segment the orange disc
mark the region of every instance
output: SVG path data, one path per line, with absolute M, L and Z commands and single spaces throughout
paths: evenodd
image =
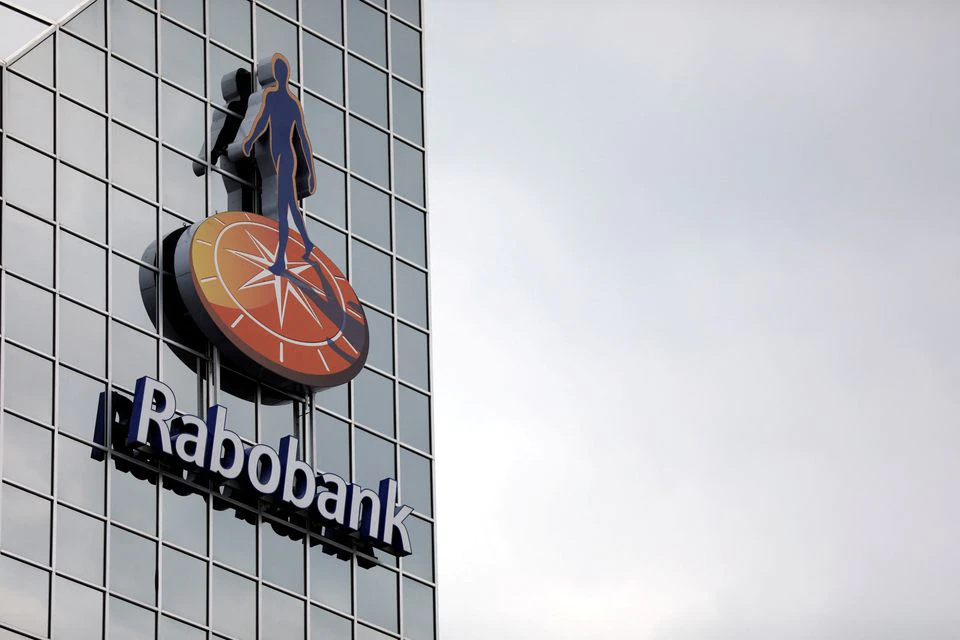
M 194 225 L 178 241 L 175 257 L 178 287 L 192 317 L 237 366 L 258 377 L 280 384 L 292 382 L 310 387 L 332 387 L 347 382 L 359 372 L 367 357 L 369 333 L 363 308 L 353 288 L 333 261 L 316 247 L 306 256 L 304 240 L 291 228 L 285 252 L 285 268 L 276 273 L 270 269 L 276 262 L 280 238 L 277 220 L 245 212 L 223 212 Z M 244 367 L 243 359 L 248 359 L 254 367 Z

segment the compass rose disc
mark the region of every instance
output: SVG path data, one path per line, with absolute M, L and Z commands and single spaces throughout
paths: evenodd
M 236 367 L 260 379 L 282 387 L 302 385 L 313 388 L 331 387 L 347 382 L 359 372 L 367 357 L 369 333 L 362 305 L 346 277 L 329 257 L 316 248 L 306 255 L 304 239 L 291 228 L 285 254 L 285 268 L 278 275 L 270 268 L 276 263 L 280 240 L 277 220 L 245 212 L 223 212 L 194 225 L 178 240 L 175 256 L 178 289 L 194 321 Z

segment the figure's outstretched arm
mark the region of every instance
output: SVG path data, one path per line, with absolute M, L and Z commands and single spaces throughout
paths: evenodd
M 316 178 L 313 160 L 311 142 L 305 128 L 302 107 L 298 104 L 298 112 L 295 122 L 295 129 L 296 137 L 299 141 L 299 147 L 297 150 L 301 162 L 306 166 L 308 174 L 308 187 L 311 194 L 315 192 L 316 188 Z

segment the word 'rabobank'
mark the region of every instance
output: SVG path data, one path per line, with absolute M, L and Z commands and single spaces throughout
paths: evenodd
M 241 483 L 254 492 L 291 512 L 304 516 L 309 520 L 346 530 L 378 548 L 397 556 L 410 555 L 412 548 L 404 520 L 413 511 L 410 507 L 397 504 L 397 481 L 389 478 L 382 480 L 377 492 L 347 482 L 336 474 L 317 472 L 308 464 L 298 460 L 299 441 L 293 435 L 280 439 L 279 452 L 264 444 L 246 446 L 238 434 L 226 428 L 227 409 L 217 404 L 208 410 L 206 420 L 194 415 L 176 415 L 175 395 L 168 386 L 152 378 L 142 377 L 137 382 L 127 437 L 127 446 L 135 448 L 150 447 L 157 453 L 176 458 L 186 466 L 205 471 L 218 483 Z

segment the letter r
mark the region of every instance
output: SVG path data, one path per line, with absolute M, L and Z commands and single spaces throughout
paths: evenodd
M 169 421 L 175 415 L 176 403 L 173 391 L 166 385 L 154 379 L 144 376 L 137 380 L 127 440 L 129 446 L 140 446 L 149 445 L 155 449 L 169 455 L 172 454 Z

